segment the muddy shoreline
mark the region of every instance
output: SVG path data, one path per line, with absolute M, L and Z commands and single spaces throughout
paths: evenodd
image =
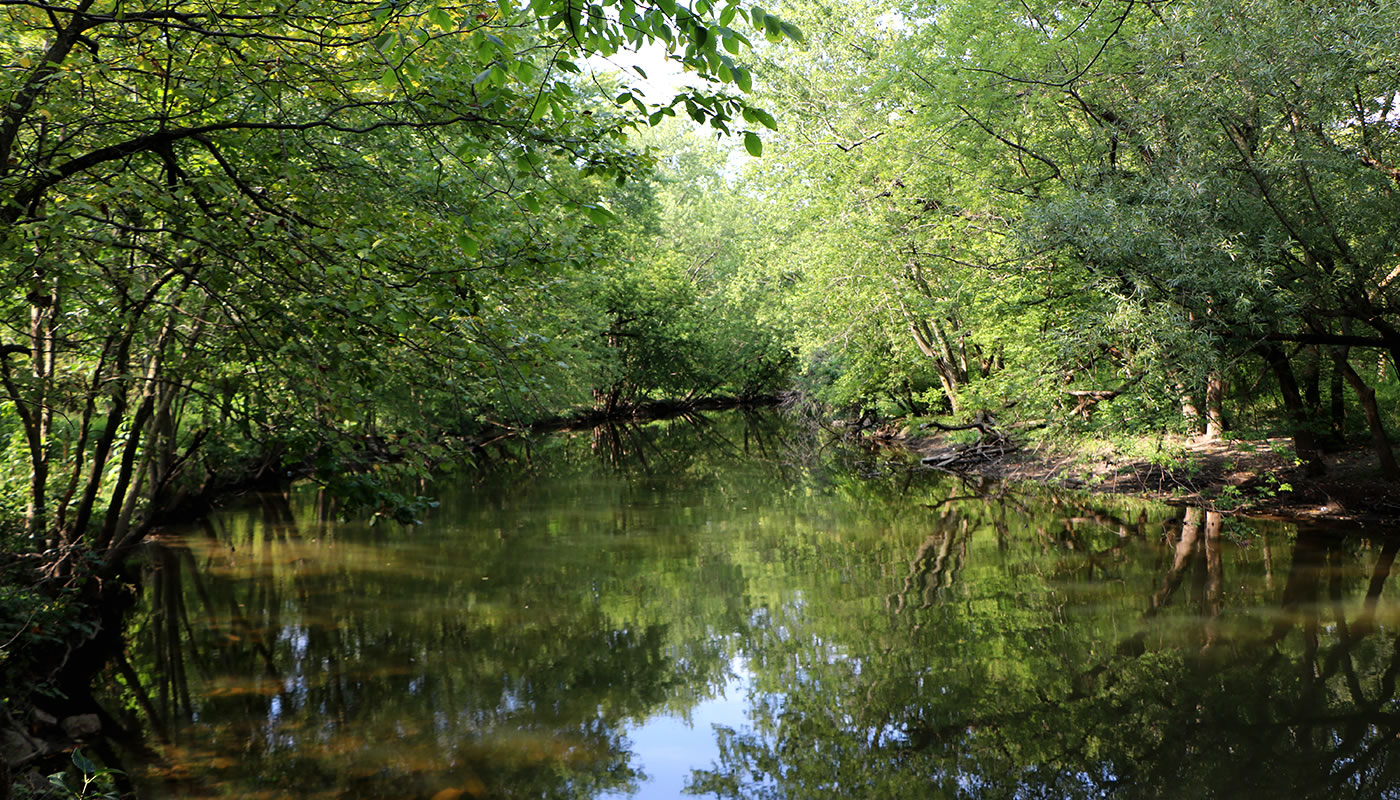
M 1143 439 L 1126 444 L 1110 442 L 1040 443 L 983 448 L 984 458 L 969 450 L 977 445 L 945 434 L 913 435 L 876 431 L 871 438 L 881 444 L 900 448 L 918 455 L 929 469 L 948 464 L 946 471 L 987 477 L 1014 483 L 1030 483 L 1094 493 L 1133 495 L 1177 505 L 1198 506 L 1226 512 L 1301 521 L 1327 522 L 1368 529 L 1394 526 L 1400 534 L 1400 486 L 1384 481 L 1369 448 L 1351 448 L 1326 454 L 1327 474 L 1309 477 L 1294 457 L 1289 439 L 1279 438 L 1254 441 L 1174 437 Z

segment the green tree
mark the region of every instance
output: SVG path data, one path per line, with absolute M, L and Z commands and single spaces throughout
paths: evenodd
M 792 26 L 736 4 L 535 3 L 527 10 L 491 3 L 300 5 L 254 3 L 113 5 L 87 0 L 56 6 L 18 0 L 4 4 L 6 69 L 0 77 L 0 257 L 6 278 L 0 363 L 9 459 L 28 462 L 26 529 L 33 548 L 67 547 L 85 539 L 114 561 L 179 497 L 204 493 L 222 482 L 308 460 L 335 471 L 393 435 L 396 454 L 433 456 L 433 431 L 462 429 L 498 413 L 518 418 L 549 389 L 548 309 L 537 305 L 559 275 L 594 262 L 576 244 L 591 228 L 612 223 L 603 188 L 649 169 L 649 160 L 627 145 L 628 131 L 644 118 L 683 112 L 722 131 L 736 130 L 755 110 L 723 88 L 752 82 L 730 54 L 749 42 L 733 24 L 751 24 L 767 35 L 796 37 Z M 673 59 L 713 81 L 656 107 L 644 104 L 624 87 L 603 97 L 581 58 L 660 41 Z
M 736 155 L 708 137 L 706 131 L 685 121 L 648 131 L 641 141 L 658 156 L 658 168 L 650 184 L 650 224 L 620 244 L 618 269 L 600 279 L 593 304 L 607 312 L 607 328 L 600 334 L 612 356 L 612 382 L 598 391 L 604 408 L 643 397 L 691 397 L 721 394 L 743 397 L 770 395 L 785 388 L 791 364 L 786 332 L 768 311 L 774 295 L 748 263 L 758 254 L 759 227 L 732 163 Z M 629 207 L 626 219 L 641 219 L 645 216 Z
M 958 150 L 945 122 L 948 110 L 931 96 L 915 11 L 876 3 L 850 3 L 836 15 L 820 4 L 792 3 L 783 10 L 809 33 L 807 50 L 764 53 L 765 99 L 783 111 L 783 129 L 770 140 L 769 155 L 754 169 L 775 235 L 769 263 L 787 293 L 814 391 L 837 406 L 875 407 L 901 413 L 973 411 L 984 403 L 980 383 L 1018 381 L 1045 359 L 1035 336 L 1047 318 L 1037 300 L 1039 276 L 1014 264 L 1010 225 L 1015 199 L 989 190 L 975 155 Z
M 837 402 L 907 411 L 921 395 L 931 408 L 959 411 L 1015 405 L 1014 414 L 1093 417 L 1097 424 L 1219 433 L 1228 419 L 1257 415 L 1294 431 L 1298 453 L 1319 470 L 1320 380 L 1333 381 L 1332 429 L 1342 428 L 1343 384 L 1354 390 L 1385 474 L 1396 474 L 1385 427 L 1397 422 L 1381 402 L 1395 381 L 1395 79 L 1390 9 L 1328 5 L 1303 8 L 1270 2 L 1078 5 L 971 0 L 933 8 L 895 3 L 788 4 L 783 12 L 810 33 L 807 50 L 761 53 L 767 102 L 788 111 L 759 177 L 772 228 L 782 232 L 770 262 L 788 273 L 810 375 Z M 1251 390 L 1260 369 L 1276 378 L 1273 393 Z M 1372 379 L 1370 366 L 1378 357 L 1390 363 Z

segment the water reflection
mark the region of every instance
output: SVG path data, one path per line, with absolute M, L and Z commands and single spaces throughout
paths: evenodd
M 673 797 L 680 787 L 719 797 L 1245 797 L 1265 794 L 1383 796 L 1400 790 L 1394 754 L 1399 733 L 1397 607 L 1384 593 L 1400 539 L 1370 539 L 1133 503 L 1083 502 L 876 464 L 868 455 L 788 433 L 773 416 L 730 416 L 554 437 L 450 491 L 428 525 L 412 529 L 332 523 L 313 497 L 273 498 L 152 547 L 143 612 L 131 621 L 131 655 L 113 667 L 163 754 L 144 776 L 148 796 L 308 798 Z

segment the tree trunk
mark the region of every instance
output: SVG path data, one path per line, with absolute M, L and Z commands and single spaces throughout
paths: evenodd
M 1306 355 L 1301 366 L 1301 375 L 1303 399 L 1310 413 L 1316 415 L 1321 409 L 1320 385 L 1321 369 L 1321 358 L 1317 345 L 1309 345 L 1300 352 Z
M 960 386 L 954 364 L 951 363 L 951 353 L 946 351 L 946 344 L 935 327 L 925 322 L 913 320 L 906 314 L 906 319 L 910 331 L 920 351 L 933 362 L 953 414 L 958 413 L 957 393 Z
M 1177 390 L 1179 394 L 1181 413 L 1185 424 L 1186 434 L 1194 436 L 1200 432 L 1201 415 L 1197 401 L 1192 391 L 1185 384 L 1177 384 Z
M 1211 371 L 1207 377 L 1206 390 L 1206 422 L 1205 437 L 1209 440 L 1220 440 L 1225 429 L 1223 415 L 1223 399 L 1225 392 L 1224 379 L 1219 371 Z
M 1373 446 L 1380 464 L 1383 476 L 1390 481 L 1400 480 L 1400 468 L 1397 464 L 1394 453 L 1375 399 L 1375 390 L 1366 384 L 1350 364 L 1345 351 L 1339 349 L 1333 351 L 1333 357 L 1336 368 L 1351 385 L 1357 395 L 1368 422 Z
M 75 543 L 83 537 L 91 519 L 98 497 L 106 465 L 128 406 L 124 388 L 117 382 L 117 388 L 113 392 L 104 429 L 94 449 L 86 483 L 78 504 L 72 525 L 65 533 L 66 543 Z
M 68 460 L 71 465 L 68 484 L 56 506 L 50 548 L 57 548 L 64 541 L 68 525 L 68 512 L 81 481 L 85 468 L 102 469 L 100 464 L 90 463 L 87 455 L 89 442 L 92 435 L 92 424 L 97 411 L 97 401 L 100 396 L 109 359 L 112 353 L 112 340 L 110 336 L 104 345 L 86 392 L 86 399 L 79 429 L 79 435 L 73 450 L 73 457 Z
M 1313 477 L 1325 474 L 1326 468 L 1314 434 L 1310 429 L 1308 416 L 1287 356 L 1275 345 L 1264 350 L 1263 354 L 1275 374 L 1291 424 L 1296 455 L 1306 464 L 1306 474 Z
M 44 541 L 49 530 L 47 485 L 50 468 L 50 452 L 55 399 L 51 390 L 56 358 L 56 342 L 55 329 L 59 315 L 57 286 L 43 286 L 48 296 L 40 297 L 41 289 L 36 282 L 31 309 L 31 337 L 34 349 L 32 374 L 35 386 L 35 411 L 38 428 L 37 435 L 40 446 L 38 457 L 34 462 L 34 478 L 31 500 L 30 534 L 35 542 Z
M 177 300 L 191 282 L 188 278 L 170 300 L 171 309 L 167 314 L 160 330 L 151 346 L 144 377 L 140 404 L 133 415 L 104 521 L 94 540 L 94 548 L 104 550 L 108 549 L 129 524 L 132 511 L 140 497 L 139 490 L 148 471 L 153 452 L 146 452 L 155 446 L 158 433 L 147 427 L 160 410 L 168 410 L 168 404 L 157 404 L 165 376 L 165 355 L 179 320 L 176 312 L 178 308 Z
M 1383 317 L 1378 315 L 1370 318 L 1366 321 L 1373 327 L 1381 332 L 1387 343 L 1386 346 L 1392 362 L 1391 366 L 1400 372 L 1400 331 Z
M 1329 383 L 1330 427 L 1330 435 L 1335 442 L 1340 443 L 1344 441 L 1345 435 L 1345 421 L 1346 415 L 1343 380 L 1341 372 L 1334 368 L 1331 373 Z

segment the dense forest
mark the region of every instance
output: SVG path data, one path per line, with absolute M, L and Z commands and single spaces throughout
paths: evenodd
M 819 4 L 794 3 L 783 11 L 807 33 L 811 46 L 763 50 L 764 101 L 780 109 L 785 128 L 757 173 L 770 222 L 787 242 L 768 257 L 794 284 L 785 308 L 801 345 L 804 369 L 836 403 L 879 403 L 886 411 L 967 414 L 970 409 L 1012 410 L 1021 420 L 1079 418 L 1098 432 L 1165 428 L 1217 436 L 1225 430 L 1287 430 L 1312 474 L 1324 471 L 1323 449 L 1353 434 L 1371 437 L 1379 467 L 1392 482 L 1398 475 L 1386 431 L 1396 423 L 1398 187 L 1396 9 L 1384 4 L 1236 2 L 1003 3 L 972 0 L 933 8 L 852 3 L 835 16 Z
M 510 428 L 577 406 L 697 392 L 747 394 L 775 388 L 788 364 L 781 341 L 723 281 L 692 281 L 684 245 L 664 238 L 662 219 L 675 204 L 635 129 L 683 113 L 717 131 L 745 135 L 773 118 L 742 98 L 752 73 L 732 56 L 755 35 L 799 36 L 793 26 L 740 7 L 537 4 L 247 3 L 222 4 L 6 3 L 4 94 L 9 101 L 0 135 L 5 284 L 3 338 L 5 508 L 18 511 L 30 549 L 61 551 L 80 545 L 112 563 L 170 507 L 246 478 L 308 467 L 356 506 L 400 512 L 412 502 L 388 491 L 388 480 L 348 474 L 372 460 L 412 473 L 452 457 L 450 441 L 492 426 Z M 685 91 L 657 106 L 628 93 L 625 78 L 579 62 L 652 41 L 721 89 Z
M 772 0 L 529 0 L 0 0 L 0 683 L 0 728 L 16 729 L 10 710 L 59 666 L 45 654 L 102 631 L 94 607 L 116 616 L 130 552 L 171 519 L 196 515 L 229 491 L 304 478 L 320 484 L 343 516 L 412 522 L 433 500 L 427 477 L 472 466 L 483 442 L 566 420 L 624 418 L 649 405 L 796 397 L 814 418 L 887 421 L 1058 442 L 1133 436 L 1288 438 L 1299 470 L 1320 477 L 1343 449 L 1365 446 L 1377 486 L 1400 482 L 1391 438 L 1400 410 L 1400 3 L 1239 0 Z M 908 703 L 873 692 L 903 667 L 883 654 L 852 675 L 837 661 L 789 679 L 861 688 L 836 719 L 899 719 Z M 759 718 L 759 735 L 730 735 L 704 785 L 718 795 L 747 796 L 743 779 L 776 748 L 818 754 Z M 1034 742 L 1054 694 L 1027 679 L 995 688 Z M 904 728 L 938 738 L 978 722 L 930 689 L 924 706 L 957 708 L 949 728 L 915 717 Z M 847 743 L 858 768 L 906 757 L 878 739 Z M 968 524 L 946 522 L 917 550 L 969 548 Z M 1143 693 L 1182 671 L 1166 660 L 1112 690 Z M 1208 518 L 1205 572 L 1219 589 L 1220 514 Z M 812 558 L 838 539 L 815 527 L 793 539 Z M 862 628 L 862 639 L 896 641 L 909 633 L 881 622 Z M 1394 664 L 1369 668 L 1382 699 L 1393 694 Z M 1167 598 L 1189 562 L 1183 544 L 1159 594 Z M 1114 740 L 1121 720 L 1093 717 L 1080 726 Z M 987 738 L 987 759 L 1033 760 Z M 552 582 L 569 610 L 586 583 Z M 1388 545 L 1375 568 L 1377 595 L 1396 553 Z M 1195 730 L 1193 702 L 1164 729 Z M 587 626 L 579 647 L 614 652 Z M 773 640 L 807 664 L 804 640 Z M 1200 513 L 1174 526 L 1194 543 Z M 1330 675 L 1352 644 L 1327 656 Z
M 397 480 L 465 460 L 476 438 L 583 411 L 623 412 L 645 401 L 801 393 L 835 414 L 942 419 L 951 426 L 990 411 L 1003 427 L 1098 435 L 1140 431 L 1286 433 L 1311 473 L 1325 471 L 1328 447 L 1367 440 L 1386 479 L 1400 477 L 1387 433 L 1400 421 L 1400 58 L 1397 4 L 1135 0 L 1089 3 L 960 0 L 944 3 L 787 0 L 767 9 L 733 0 L 458 2 L 425 0 L 1 1 L 0 134 L 0 496 L 9 552 L 39 555 L 52 576 L 70 574 L 84 553 L 108 570 L 172 510 L 246 481 L 305 473 L 338 493 L 348 510 L 407 518 L 421 502 Z M 655 89 L 659 65 L 685 72 L 676 91 Z

